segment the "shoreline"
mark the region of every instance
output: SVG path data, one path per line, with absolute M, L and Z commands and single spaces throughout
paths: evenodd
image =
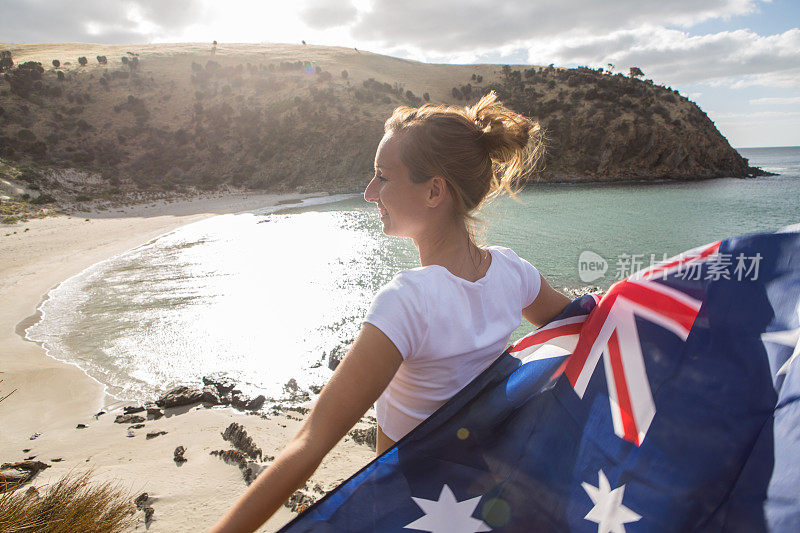
M 117 481 L 130 488 L 132 497 L 148 491 L 155 513 L 147 528 L 156 531 L 194 531 L 212 526 L 247 488 L 238 469 L 211 455 L 210 451 L 231 447 L 220 435 L 231 422 L 240 422 L 269 457 L 277 454 L 300 427 L 303 417 L 299 412 L 256 416 L 228 407 L 205 408 L 198 404 L 167 409 L 163 418 L 146 421 L 144 430 L 113 422 L 126 403 L 109 395 L 105 386 L 72 362 L 61 361 L 45 353 L 42 344 L 24 339 L 25 330 L 39 319 L 41 305 L 54 287 L 97 263 L 147 243 L 182 226 L 220 214 L 295 207 L 299 200 L 320 196 L 319 192 L 303 194 L 236 194 L 125 208 L 123 214 L 85 213 L 29 220 L 9 227 L 0 241 L 0 331 L 0 397 L 10 394 L 0 405 L 0 418 L 3 428 L 0 438 L 0 462 L 14 462 L 33 457 L 50 465 L 25 486 L 43 487 L 70 471 L 86 467 L 95 469 L 94 481 Z M 375 452 L 345 436 L 308 482 L 306 494 L 319 497 L 374 458 Z M 297 515 L 284 506 L 259 531 L 274 531 Z M 173 450 L 180 445 L 187 447 L 187 461 L 179 469 L 173 461 Z M 145 528 L 143 513 L 138 512 L 136 530 Z M 145 432 L 167 431 L 157 438 L 145 438 Z M 95 416 L 102 409 L 108 414 Z

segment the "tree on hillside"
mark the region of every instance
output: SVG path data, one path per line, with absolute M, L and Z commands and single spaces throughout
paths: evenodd
M 3 51 L 0 51 L 0 72 L 7 70 L 12 68 L 14 64 L 12 57 L 11 51 L 7 50 Z
M 84 56 L 82 56 L 78 58 L 78 61 L 81 66 L 86 66 L 88 62 L 87 58 Z
M 96 58 L 99 64 L 103 64 L 103 65 L 107 64 L 107 56 L 103 55 L 97 55 Z
M 638 67 L 630 67 L 629 72 L 630 77 L 635 78 L 643 77 L 644 75 L 643 71 Z
M 60 67 L 60 61 L 57 59 L 53 59 L 52 62 L 53 67 L 58 68 Z
M 607 63 L 607 69 L 606 69 L 609 73 L 613 72 L 614 68 L 615 68 L 613 64 L 611 63 Z

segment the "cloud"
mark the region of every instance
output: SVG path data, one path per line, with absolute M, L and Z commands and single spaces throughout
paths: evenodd
M 759 0 L 674 0 L 667 2 L 660 0 L 620 0 L 602 3 L 591 0 L 541 0 L 534 2 L 470 0 L 408 0 L 402 3 L 391 0 L 375 0 L 372 6 L 352 29 L 353 37 L 389 46 L 409 46 L 441 54 L 508 45 L 513 43 L 534 40 L 543 41 L 555 36 L 598 34 L 636 27 L 656 21 L 665 26 L 674 25 L 688 27 L 709 19 L 722 18 L 753 12 L 760 4 Z
M 749 100 L 749 104 L 758 104 L 781 105 L 785 105 L 800 104 L 800 97 L 765 97 L 763 98 L 753 99 Z
M 786 120 L 793 119 L 800 116 L 800 111 L 765 111 L 744 113 L 732 112 L 720 112 L 708 111 L 709 115 L 713 115 L 715 120 L 723 120 L 727 121 L 740 120 L 745 120 L 749 121 L 758 119 L 781 120 Z
M 311 0 L 307 6 L 300 13 L 300 19 L 312 29 L 322 30 L 345 25 L 355 22 L 358 12 L 355 6 L 348 0 Z
M 702 82 L 739 87 L 750 85 L 800 86 L 800 29 L 792 29 L 780 34 L 761 36 L 748 30 L 727 31 L 697 36 L 692 36 L 682 31 L 660 27 L 642 27 L 632 30 L 624 30 L 607 34 L 580 38 L 555 39 L 545 43 L 534 42 L 529 49 L 529 60 L 534 63 L 554 62 L 561 64 L 603 65 L 609 62 L 619 66 L 640 66 L 648 77 L 653 77 L 658 81 L 673 84 Z
M 202 0 L 190 0 L 182 2 L 173 2 L 153 0 L 130 0 L 123 2 L 104 0 L 82 0 L 78 3 L 64 0 L 5 0 L 0 21 L 0 33 L 7 42 L 100 42 L 126 44 L 146 41 L 165 33 L 174 33 L 202 19 L 206 9 Z

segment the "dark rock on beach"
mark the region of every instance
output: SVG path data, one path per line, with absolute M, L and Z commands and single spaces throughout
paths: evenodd
M 134 503 L 137 509 L 140 510 L 144 507 L 149 498 L 148 493 L 144 492 L 134 499 Z
M 308 507 L 315 503 L 317 498 L 299 491 L 296 491 L 283 506 L 290 508 L 294 512 L 301 513 Z
M 262 460 L 263 455 L 262 451 L 248 434 L 243 426 L 237 423 L 231 423 L 222 434 L 223 439 L 231 443 L 236 448 L 252 459 Z
M 284 386 L 284 392 L 289 396 L 288 401 L 293 402 L 302 402 L 310 400 L 310 396 L 308 392 L 301 389 L 294 378 L 291 378 Z
M 206 385 L 203 389 L 201 399 L 202 402 L 207 403 L 214 405 L 218 405 L 222 403 L 219 392 L 215 386 L 211 385 Z
M 124 407 L 123 408 L 123 413 L 126 414 L 132 414 L 146 411 L 144 406 L 126 406 Z
M 145 406 L 147 412 L 147 416 L 153 420 L 158 419 L 164 416 L 164 411 L 153 402 L 149 402 L 145 404 Z
M 203 394 L 200 390 L 191 388 L 186 386 L 179 386 L 163 394 L 155 403 L 158 407 L 167 408 L 182 406 L 200 402 L 202 400 Z
M 373 426 L 373 427 L 362 429 L 353 429 L 348 434 L 356 444 L 369 446 L 371 450 L 375 451 L 376 449 L 377 427 Z
M 265 396 L 260 395 L 255 398 L 251 399 L 246 405 L 246 409 L 252 411 L 259 410 L 264 404 L 266 400 Z
M 244 480 L 248 485 L 263 471 L 264 467 L 252 461 L 248 461 L 246 457 L 241 451 L 233 449 L 227 450 L 211 450 L 210 455 L 218 456 L 227 463 L 237 465 L 241 472 Z
M 167 434 L 167 432 L 165 431 L 160 431 L 156 432 L 150 432 L 146 434 L 146 439 L 150 439 L 158 437 L 158 436 Z
M 133 424 L 140 423 L 145 421 L 144 417 L 140 415 L 128 414 L 124 414 L 122 415 L 117 415 L 114 421 L 115 423 L 124 424 Z
M 183 446 L 179 446 L 175 448 L 174 453 L 174 460 L 176 464 L 180 464 L 187 461 L 187 460 L 184 456 L 184 454 L 186 450 Z
M 27 461 L 22 461 L 10 463 L 3 463 L 0 466 L 0 470 L 11 469 L 15 469 L 35 473 L 39 472 L 39 471 L 50 467 L 50 465 L 40 461 L 33 461 L 29 460 Z
M 80 423 L 78 425 L 77 423 L 76 429 L 84 429 L 88 427 L 84 424 Z
M 204 385 L 209 386 L 214 386 L 220 395 L 230 392 L 236 387 L 235 382 L 229 377 L 219 374 L 213 374 L 209 376 L 206 376 L 202 378 Z
M 0 492 L 8 490 L 31 480 L 40 471 L 52 466 L 40 461 L 27 460 L 22 462 L 6 463 L 0 464 Z

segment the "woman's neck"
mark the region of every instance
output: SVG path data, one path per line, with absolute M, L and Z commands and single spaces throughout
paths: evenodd
M 482 278 L 486 271 L 485 264 L 486 254 L 470 240 L 466 227 L 463 223 L 453 223 L 448 226 L 444 225 L 437 225 L 436 229 L 426 235 L 413 239 L 419 253 L 421 266 L 438 265 L 442 266 L 456 276 L 471 280 Z

